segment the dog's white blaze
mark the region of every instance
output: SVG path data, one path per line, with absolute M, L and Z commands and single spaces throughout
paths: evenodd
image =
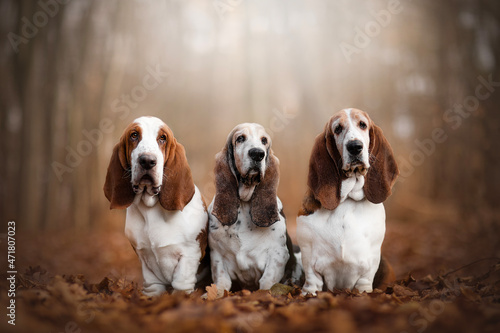
M 154 155 L 157 160 L 156 166 L 151 169 L 151 175 L 154 182 L 153 186 L 156 187 L 162 184 L 163 173 L 164 157 L 157 140 L 158 134 L 160 129 L 163 125 L 163 123 L 160 119 L 153 117 L 141 117 L 134 120 L 142 129 L 141 138 L 139 144 L 131 153 L 132 175 L 132 183 L 137 185 L 142 176 L 141 167 L 139 163 L 139 157 L 144 154 L 147 153 Z

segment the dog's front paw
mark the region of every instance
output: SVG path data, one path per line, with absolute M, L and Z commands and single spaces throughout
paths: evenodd
M 311 295 L 315 297 L 316 295 L 317 297 L 317 295 L 316 291 L 311 291 L 305 290 L 303 289 L 301 293 L 302 297 L 303 296 Z
M 143 288 L 142 293 L 146 296 L 152 297 L 153 296 L 158 296 L 162 294 L 166 291 L 165 285 L 161 284 L 148 284 L 150 285 L 145 285 Z
M 189 295 L 193 293 L 194 291 L 194 289 L 178 290 L 174 289 L 172 293 L 173 294 L 186 293 L 184 294 Z
M 309 294 L 313 296 L 317 296 L 317 292 L 322 290 L 322 288 L 320 288 L 316 285 L 306 283 L 302 288 L 301 296 L 306 296 Z
M 357 289 L 359 293 L 363 293 L 364 292 L 369 293 L 373 292 L 373 289 L 371 284 L 367 284 L 365 285 L 356 285 L 354 289 Z

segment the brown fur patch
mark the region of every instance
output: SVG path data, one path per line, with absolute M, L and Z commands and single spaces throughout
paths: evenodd
M 199 243 L 201 252 L 200 263 L 205 256 L 207 248 L 208 242 L 208 222 L 207 220 L 207 224 L 204 229 L 202 229 L 198 235 L 197 234 L 196 241 Z
M 125 130 L 120 140 L 125 147 L 125 153 L 123 157 L 121 157 L 123 167 L 129 168 L 131 165 L 131 156 L 132 152 L 137 146 L 140 142 L 142 138 L 142 128 L 136 123 L 131 123 Z M 131 139 L 131 135 L 134 131 L 138 133 L 138 139 L 135 141 Z
M 276 222 L 280 219 L 278 210 L 277 197 L 277 190 L 279 182 L 279 161 L 273 154 L 272 150 L 269 150 L 268 162 L 264 178 L 260 182 L 255 188 L 254 192 L 251 199 L 251 205 L 250 214 L 253 223 L 260 227 L 268 227 Z
M 375 275 L 373 283 L 373 288 L 377 288 L 383 290 L 385 290 L 388 286 L 390 284 L 395 282 L 395 275 L 392 267 L 388 261 L 386 260 L 384 256 L 382 256 L 380 262 L 379 267 Z
M 322 207 L 332 210 L 336 208 L 340 202 L 340 183 L 342 179 L 341 169 L 338 163 L 341 163 L 341 156 L 337 149 L 334 137 L 331 128 L 334 117 L 332 117 L 325 127 L 324 131 L 317 136 L 310 156 L 308 180 L 309 193 L 314 196 L 314 199 L 320 203 Z M 308 194 L 305 199 L 304 206 L 306 205 L 311 209 L 315 207 L 311 206 Z
M 207 212 L 208 208 L 207 210 L 207 206 L 205 198 L 203 196 L 201 197 L 203 206 L 205 212 Z
M 371 165 L 365 178 L 364 192 L 367 199 L 373 203 L 382 203 L 390 196 L 392 187 L 394 184 L 396 179 L 399 174 L 399 170 L 391 147 L 387 140 L 384 136 L 382 131 L 379 127 L 372 123 L 370 127 L 370 144 L 369 149 Z
M 190 202 L 195 192 L 195 188 L 190 168 L 188 164 L 184 148 L 175 138 L 172 131 L 166 125 L 161 129 L 167 134 L 167 141 L 164 148 L 165 163 L 163 172 L 164 174 L 164 179 L 159 196 L 160 203 L 164 209 L 172 211 L 181 210 Z
M 309 215 L 313 213 L 317 210 L 321 208 L 321 203 L 317 200 L 314 197 L 313 193 L 309 190 L 308 190 L 305 195 L 303 200 L 301 209 L 300 210 L 298 215 L 301 216 L 305 215 Z
M 131 205 L 135 196 L 131 184 L 131 176 L 129 170 L 131 166 L 130 161 L 131 152 L 137 145 L 142 135 L 142 131 L 140 127 L 137 123 L 132 123 L 126 128 L 119 141 L 115 146 L 108 167 L 105 183 L 103 189 L 106 197 L 110 202 L 110 209 L 124 209 Z M 134 141 L 130 138 L 131 133 L 135 131 L 139 134 L 138 140 Z
M 227 146 L 225 146 L 222 151 L 216 155 L 216 162 L 214 171 L 215 175 L 215 184 L 216 190 L 212 214 L 224 225 L 232 225 L 237 221 L 238 211 L 240 204 L 237 181 L 231 170 L 231 158 Z

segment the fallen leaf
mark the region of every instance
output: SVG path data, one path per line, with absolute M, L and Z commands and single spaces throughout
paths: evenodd
M 462 286 L 461 288 L 460 286 L 460 291 L 464 297 L 465 296 L 469 301 L 476 302 L 481 300 L 481 299 L 480 295 L 476 294 L 471 288 Z
M 271 287 L 270 292 L 272 296 L 285 296 L 289 293 L 291 293 L 294 289 L 293 287 L 278 283 L 276 283 Z
M 419 295 L 418 292 L 411 289 L 410 288 L 399 285 L 394 285 L 393 287 L 394 293 L 396 296 L 403 297 L 408 297 L 417 296 Z
M 217 287 L 215 284 L 211 284 L 211 285 L 206 287 L 205 289 L 207 293 L 207 300 L 212 301 L 216 300 L 217 298 L 218 292 Z

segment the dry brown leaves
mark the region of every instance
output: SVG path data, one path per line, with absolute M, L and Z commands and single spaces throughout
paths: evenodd
M 389 287 L 386 291 L 376 290 L 370 294 L 344 290 L 319 293 L 317 297 L 300 296 L 300 288 L 281 285 L 276 285 L 269 291 L 244 291 L 219 295 L 215 284 L 206 288 L 208 299 L 201 299 L 204 290 L 199 290 L 191 295 L 175 294 L 151 298 L 143 296 L 137 283 L 123 279 L 104 277 L 99 283 L 89 283 L 83 275 L 71 276 L 52 276 L 40 267 L 30 268 L 18 277 L 18 320 L 14 330 L 4 323 L 0 324 L 1 332 L 189 332 L 300 332 L 323 331 L 358 332 L 425 332 L 466 331 L 497 332 L 500 327 L 500 265 L 496 264 L 485 274 L 478 276 L 459 276 L 452 274 L 437 276 L 428 276 L 416 280 L 411 276 Z
M 217 296 L 218 292 L 217 287 L 215 284 L 211 284 L 211 285 L 206 287 L 207 294 L 206 299 L 210 301 L 216 300 L 218 298 Z

